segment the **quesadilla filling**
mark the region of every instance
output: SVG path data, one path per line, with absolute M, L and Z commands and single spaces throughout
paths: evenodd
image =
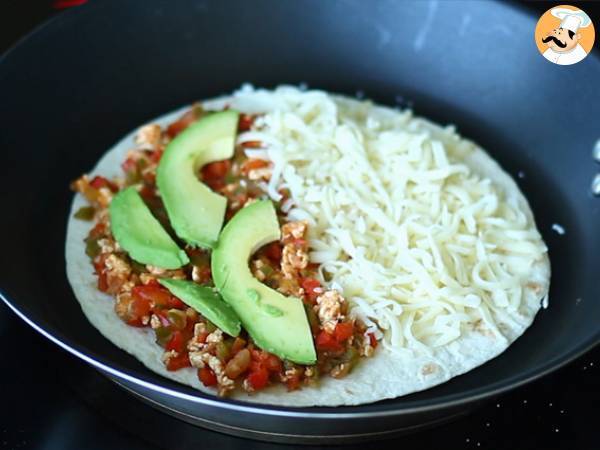
M 281 230 L 281 240 L 261 247 L 249 260 L 250 270 L 256 279 L 285 295 L 299 298 L 303 301 L 317 352 L 317 364 L 303 365 L 283 359 L 259 348 L 244 330 L 236 337 L 229 336 L 196 310 L 172 294 L 157 281 L 164 278 L 190 280 L 202 286 L 214 286 L 211 270 L 211 252 L 196 246 L 185 245 L 173 231 L 156 183 L 156 170 L 167 144 L 192 123 L 200 119 L 206 113 L 197 104 L 175 122 L 164 128 L 152 123 L 139 129 L 135 139 L 136 147 L 129 151 L 121 166 L 125 176 L 114 179 L 83 176 L 73 182 L 72 188 L 84 196 L 90 204 L 76 212 L 75 218 L 96 221 L 85 242 L 87 256 L 91 258 L 97 279 L 97 289 L 115 297 L 114 312 L 129 326 L 153 329 L 157 344 L 164 348 L 162 359 L 167 370 L 175 371 L 191 367 L 197 369 L 200 381 L 206 386 L 214 386 L 222 396 L 235 389 L 253 392 L 281 382 L 290 390 L 317 383 L 321 376 L 340 378 L 348 374 L 362 357 L 372 356 L 378 344 L 372 326 L 369 330 L 362 321 L 350 315 L 348 302 L 338 290 L 324 288 L 318 265 L 310 261 L 309 226 L 308 220 L 289 220 L 285 213 L 289 208 L 289 190 L 278 190 L 279 200 L 275 205 Z M 190 262 L 179 269 L 169 270 L 138 263 L 121 247 L 112 234 L 108 207 L 113 197 L 130 186 L 134 186 L 153 215 L 186 252 Z M 263 159 L 250 157 L 252 150 L 262 147 L 261 141 L 248 140 L 237 144 L 233 158 L 204 165 L 198 173 L 199 180 L 227 199 L 226 222 L 239 210 L 261 198 L 266 198 L 266 186 L 272 175 L 273 164 Z M 238 133 L 248 132 L 252 127 L 257 115 L 240 115 Z

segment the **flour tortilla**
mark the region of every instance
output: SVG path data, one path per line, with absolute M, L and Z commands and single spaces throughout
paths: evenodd
M 517 313 L 505 312 L 510 318 L 510 324 L 500 322 L 498 326 L 505 339 L 484 331 L 468 330 L 461 337 L 447 345 L 432 350 L 431 354 L 409 357 L 396 354 L 379 346 L 373 358 L 365 359 L 343 380 L 323 376 L 318 387 L 307 387 L 289 393 L 282 385 L 272 387 L 251 395 L 241 392 L 234 392 L 233 398 L 250 402 L 278 405 L 299 406 L 330 406 L 363 404 L 401 396 L 435 386 L 472 369 L 497 356 L 503 351 L 531 325 L 542 301 L 546 300 L 550 279 L 550 265 L 548 257 L 546 253 L 533 267 L 529 281 L 523 288 L 523 302 Z M 187 368 L 174 372 L 167 371 L 161 359 L 163 349 L 156 344 L 153 330 L 128 326 L 118 318 L 113 309 L 114 301 L 113 297 L 98 290 L 95 276 L 83 242 L 93 224 L 73 218 L 74 213 L 87 202 L 81 196 L 76 194 L 69 218 L 66 242 L 67 277 L 87 319 L 108 339 L 118 347 L 133 355 L 151 370 L 163 376 L 190 386 L 215 396 L 215 391 L 204 387 L 197 378 L 196 369 Z M 519 203 L 528 216 L 533 228 L 535 224 L 529 205 L 512 178 L 484 151 L 465 139 L 465 162 L 477 173 L 491 179 L 497 187 L 503 189 L 506 196 Z M 110 177 L 122 175 L 120 166 L 128 150 L 134 147 L 134 131 L 103 156 L 90 174 Z M 187 107 L 152 121 L 164 126 L 178 118 Z M 423 119 L 424 124 L 443 141 L 442 128 Z M 224 104 L 227 98 L 210 101 L 211 105 Z

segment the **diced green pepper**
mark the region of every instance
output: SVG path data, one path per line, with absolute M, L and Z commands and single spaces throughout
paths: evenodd
M 187 324 L 187 317 L 185 312 L 181 310 L 175 309 L 170 309 L 167 313 L 169 320 L 173 325 L 176 329 L 181 330 L 185 328 Z
M 74 217 L 81 220 L 90 221 L 94 218 L 95 212 L 95 208 L 92 206 L 84 206 L 77 210 L 77 211 L 74 215 Z
M 156 338 L 156 342 L 160 345 L 164 347 L 169 340 L 170 340 L 172 335 L 172 331 L 170 327 L 166 326 L 168 327 L 161 326 L 161 327 L 155 329 Z
M 88 256 L 93 259 L 94 258 L 100 253 L 100 247 L 98 244 L 98 239 L 94 238 L 86 238 L 85 241 L 86 246 L 86 250 L 85 251 Z

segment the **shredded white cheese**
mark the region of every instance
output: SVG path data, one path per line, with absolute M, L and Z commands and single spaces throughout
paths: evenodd
M 310 261 L 318 263 L 321 280 L 329 287 L 336 286 L 351 303 L 351 313 L 362 320 L 389 348 L 399 351 L 445 345 L 459 337 L 466 327 L 482 326 L 501 337 L 495 319 L 505 310 L 515 311 L 520 307 L 528 271 L 547 249 L 520 206 L 508 201 L 490 180 L 476 175 L 462 160 L 474 145 L 458 137 L 452 128 L 443 129 L 421 119 L 413 118 L 411 113 L 330 95 L 323 92 L 281 87 L 273 91 L 259 90 L 246 86 L 227 101 L 231 107 L 246 112 L 263 113 L 250 131 L 239 135 L 239 141 L 261 141 L 265 147 L 251 154 L 273 162 L 273 176 L 263 188 L 273 200 L 280 201 L 280 188 L 290 189 L 292 201 L 284 203 L 290 220 L 309 220 Z

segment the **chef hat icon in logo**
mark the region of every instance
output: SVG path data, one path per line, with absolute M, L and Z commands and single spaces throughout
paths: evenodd
M 595 37 L 595 32 L 593 24 L 589 16 L 582 10 L 576 7 L 568 5 L 561 5 L 550 9 L 544 13 L 538 22 L 535 33 L 535 39 L 538 49 L 547 60 L 557 65 L 571 65 L 582 61 L 592 49 Z

